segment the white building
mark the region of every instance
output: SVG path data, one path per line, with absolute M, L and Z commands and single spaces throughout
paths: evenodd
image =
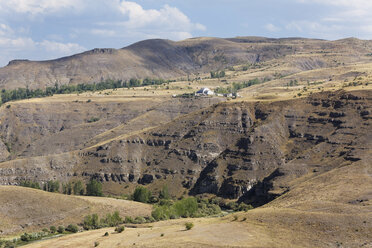
M 214 95 L 214 92 L 208 88 L 202 88 L 196 92 L 195 95 L 198 96 L 209 96 Z

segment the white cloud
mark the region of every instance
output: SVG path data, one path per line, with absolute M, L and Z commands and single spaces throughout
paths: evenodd
M 104 28 L 95 28 L 90 30 L 90 33 L 95 35 L 115 37 L 130 37 L 138 39 L 157 38 L 165 38 L 177 40 L 184 39 L 192 37 L 192 31 L 205 31 L 206 27 L 199 23 L 194 23 L 181 11 L 177 8 L 166 5 L 159 9 L 145 9 L 138 3 L 130 1 L 116 1 L 116 5 L 112 5 L 111 7 L 119 10 L 122 20 L 114 22 L 105 22 L 95 23 Z
M 269 23 L 265 25 L 264 28 L 269 31 L 272 32 L 277 32 L 281 31 L 281 28 L 278 27 L 271 23 Z
M 5 11 L 12 13 L 25 13 L 33 15 L 51 13 L 59 11 L 63 9 L 81 9 L 83 6 L 83 2 L 80 0 L 0 0 L 0 10 Z
M 300 21 L 293 21 L 287 24 L 285 27 L 286 30 L 295 32 L 296 33 L 305 35 L 309 37 L 321 38 L 326 39 L 331 39 L 344 38 L 343 36 L 344 28 L 342 25 L 334 24 L 331 25 L 322 23 L 321 22 L 311 21 L 302 20 Z
M 65 55 L 69 55 L 75 53 L 81 52 L 85 50 L 87 50 L 86 49 L 78 44 L 74 43 L 62 43 L 53 41 L 45 40 L 41 41 L 43 42 L 37 42 L 36 44 L 43 50 L 54 53 Z
M 113 36 L 117 36 L 117 32 L 113 31 L 115 30 L 103 29 L 92 29 L 90 32 L 92 33 L 90 34 L 102 36 L 108 37 L 107 36 L 111 37 Z
M 136 28 L 141 28 L 149 26 L 161 27 L 173 30 L 175 29 L 182 30 L 191 30 L 195 29 L 204 31 L 206 28 L 202 25 L 197 23 L 197 24 L 192 23 L 188 17 L 177 8 L 165 5 L 160 10 L 152 9 L 144 10 L 142 6 L 134 2 L 126 1 L 122 1 L 119 6 L 120 11 L 125 15 L 129 17 L 128 21 L 124 22 L 125 27 L 133 29 Z
M 298 20 L 291 22 L 286 25 L 286 30 L 295 30 L 307 34 L 315 34 L 322 38 L 333 39 L 344 38 L 348 36 L 355 36 L 361 38 L 368 39 L 372 39 L 372 31 L 370 23 L 372 23 L 372 0 L 293 0 L 293 1 L 301 4 L 316 5 L 324 10 L 325 14 L 319 18 L 310 20 Z
M 0 50 L 1 54 L 0 59 L 0 65 L 6 65 L 10 60 L 17 59 L 29 59 L 22 54 L 36 54 L 40 55 L 33 58 L 34 59 L 50 59 L 63 56 L 71 55 L 86 50 L 85 48 L 75 43 L 65 43 L 46 40 L 40 41 L 42 42 L 34 41 L 32 38 L 23 36 L 19 34 L 6 24 L 0 23 Z
M 152 38 L 160 38 L 176 40 L 180 40 L 193 37 L 193 32 L 202 32 L 206 30 L 205 26 L 192 20 L 178 8 L 169 5 L 165 5 L 158 8 L 145 8 L 135 0 L 130 1 L 118 0 L 0 0 L 0 66 L 5 65 L 9 60 L 21 58 L 36 60 L 53 58 L 73 54 L 87 49 L 77 43 L 84 42 L 90 46 L 98 46 L 102 45 L 116 47 L 140 40 Z M 97 42 L 93 39 L 98 37 Z

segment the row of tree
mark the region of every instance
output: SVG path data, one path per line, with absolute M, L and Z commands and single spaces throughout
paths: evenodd
M 101 183 L 94 179 L 91 179 L 86 185 L 81 181 L 70 182 L 61 184 L 59 181 L 50 180 L 43 184 L 42 188 L 38 182 L 30 181 L 21 181 L 19 185 L 24 187 L 28 187 L 37 189 L 41 189 L 41 187 L 44 191 L 53 192 L 60 192 L 64 194 L 73 195 L 71 194 L 78 195 L 99 196 L 103 196 L 102 187 L 102 183 Z M 59 187 L 62 185 L 62 188 Z
M 127 81 L 119 80 L 108 80 L 98 83 L 89 84 L 65 85 L 60 86 L 56 83 L 53 87 L 46 87 L 45 90 L 40 89 L 32 90 L 28 88 L 21 88 L 10 90 L 2 89 L 0 94 L 1 98 L 1 103 L 3 104 L 10 101 L 25 99 L 36 98 L 51 96 L 55 94 L 61 94 L 80 93 L 90 91 L 94 92 L 108 89 L 127 88 L 144 86 L 153 85 L 160 85 L 165 84 L 171 82 L 168 80 L 146 78 L 142 80 L 136 79 L 131 79 Z
M 265 78 L 262 80 L 256 78 L 251 80 L 238 83 L 239 82 L 236 82 L 232 83 L 232 86 L 229 86 L 225 88 L 223 87 L 217 87 L 215 90 L 216 93 L 224 94 L 231 93 L 235 93 L 239 90 L 245 88 L 255 85 L 263 83 L 270 80 L 271 79 Z

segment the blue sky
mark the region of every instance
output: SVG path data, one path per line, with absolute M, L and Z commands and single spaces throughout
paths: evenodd
M 221 37 L 252 36 L 281 37 L 300 37 L 328 39 L 332 40 L 349 37 L 355 37 L 363 39 L 372 39 L 372 0 L 366 0 L 187 0 L 134 0 L 128 1 L 116 0 L 0 0 L 0 66 L 5 66 L 9 60 L 16 59 L 45 60 L 69 55 L 98 47 L 107 47 L 120 48 L 140 40 L 152 38 L 164 38 L 174 40 L 180 40 L 192 37 L 204 36 Z

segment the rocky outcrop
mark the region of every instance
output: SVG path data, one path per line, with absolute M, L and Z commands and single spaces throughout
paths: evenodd
M 10 161 L 0 164 L 1 184 L 15 184 L 24 178 L 42 181 L 55 178 L 64 181 L 80 178 L 87 180 L 93 177 L 109 185 L 131 184 L 143 184 L 150 188 L 167 183 L 175 194 L 181 194 L 186 190 L 193 194 L 201 194 L 208 193 L 231 199 L 238 199 L 257 206 L 269 201 L 291 189 L 292 183 L 306 175 L 307 178 L 363 159 L 364 154 L 370 150 L 372 137 L 369 131 L 371 120 L 368 115 L 371 110 L 371 99 L 366 91 L 347 93 L 340 91 L 315 94 L 308 98 L 280 102 L 252 103 L 245 102 L 221 103 L 181 117 L 155 128 L 139 132 L 134 135 L 120 136 L 109 141 L 79 151 L 44 157 Z

